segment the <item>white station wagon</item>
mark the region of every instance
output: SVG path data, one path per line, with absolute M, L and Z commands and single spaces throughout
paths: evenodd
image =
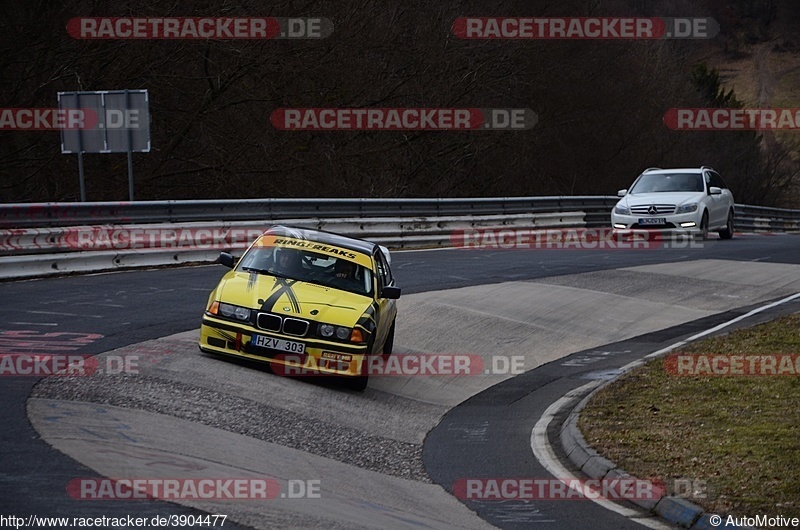
M 709 231 L 716 231 L 723 240 L 733 238 L 734 208 L 734 198 L 719 174 L 710 167 L 704 166 L 700 168 L 678 169 L 649 168 L 637 178 L 629 189 L 620 190 L 617 195 L 622 197 L 611 213 L 612 228 L 616 231 L 639 230 L 652 230 L 691 233 L 705 240 Z

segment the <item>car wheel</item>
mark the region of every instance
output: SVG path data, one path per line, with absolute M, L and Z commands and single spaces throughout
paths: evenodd
M 727 220 L 725 228 L 718 232 L 721 239 L 732 239 L 734 232 L 734 215 L 733 210 L 730 210 L 728 214 Z
M 344 387 L 352 390 L 361 391 L 365 390 L 368 384 L 368 375 L 360 375 L 362 376 L 344 378 L 343 383 Z
M 383 354 L 388 356 L 392 354 L 395 330 L 395 322 L 393 321 L 383 347 Z
M 708 239 L 708 212 L 704 211 L 701 221 L 699 238 L 702 242 Z

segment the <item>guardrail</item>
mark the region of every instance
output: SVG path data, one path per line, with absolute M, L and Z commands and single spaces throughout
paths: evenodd
M 789 232 L 800 231 L 800 210 L 795 210 L 735 204 L 735 228 L 739 230 L 751 232 L 754 231 L 768 231 Z
M 212 262 L 221 250 L 240 250 L 246 248 L 260 233 L 276 222 L 303 227 L 326 230 L 368 239 L 392 248 L 451 247 L 453 234 L 460 230 L 489 227 L 530 228 L 609 227 L 611 209 L 619 198 L 611 196 L 593 197 L 546 197 L 447 199 L 282 199 L 223 201 L 169 201 L 122 203 L 0 204 L 0 274 L 0 278 L 15 278 L 194 262 Z M 800 211 L 743 205 L 736 205 L 735 229 L 742 231 L 800 231 Z
M 168 224 L 104 225 L 46 228 L 0 230 L 0 259 L 0 279 L 20 278 L 77 272 L 85 272 L 197 262 L 213 262 L 221 251 L 243 250 L 257 237 L 278 220 L 266 221 L 174 223 Z M 461 231 L 483 227 L 532 228 L 536 229 L 586 227 L 586 213 L 578 211 L 494 216 L 386 217 L 364 218 L 282 219 L 281 223 L 293 226 L 325 230 L 367 239 L 392 248 L 451 247 L 453 235 Z
M 517 197 L 442 199 L 281 199 L 117 202 L 0 204 L 0 229 L 76 226 L 86 225 L 157 223 L 179 223 L 203 221 L 230 221 L 329 218 L 425 217 L 480 215 L 506 215 L 572 211 L 609 212 L 619 198 L 598 196 Z
M 153 251 L 158 250 L 210 248 L 221 249 L 244 249 L 275 222 L 265 221 L 243 221 L 237 222 L 158 223 L 78 226 L 0 230 L 0 256 L 63 253 L 110 250 L 119 251 L 138 250 Z M 494 216 L 452 216 L 405 218 L 384 217 L 374 218 L 305 219 L 279 220 L 284 224 L 314 229 L 321 229 L 374 241 L 397 248 L 420 246 L 448 246 L 454 231 L 479 227 L 538 228 L 587 226 L 586 212 L 554 212 L 547 213 Z

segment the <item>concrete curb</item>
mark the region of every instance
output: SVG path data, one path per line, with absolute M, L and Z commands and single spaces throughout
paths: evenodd
M 635 478 L 612 462 L 599 454 L 586 442 L 577 425 L 580 413 L 595 394 L 635 367 L 641 365 L 637 363 L 588 393 L 572 410 L 562 425 L 559 436 L 562 447 L 569 460 L 585 474 L 594 479 Z M 713 514 L 705 512 L 703 508 L 692 503 L 684 498 L 666 495 L 662 495 L 655 500 L 630 500 L 630 502 L 656 515 L 670 523 L 693 530 L 711 530 L 736 528 L 743 530 L 758 530 L 751 527 L 733 527 L 722 524 L 715 526 L 711 524 L 710 519 Z M 726 517 L 721 515 L 723 522 Z

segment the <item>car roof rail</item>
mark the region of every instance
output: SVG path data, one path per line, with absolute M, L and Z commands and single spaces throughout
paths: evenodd
M 715 171 L 712 167 L 708 166 L 701 166 L 700 170 L 706 170 Z
M 662 170 L 662 168 L 656 167 L 651 167 L 646 169 L 642 172 L 645 173 L 651 171 L 658 170 Z

